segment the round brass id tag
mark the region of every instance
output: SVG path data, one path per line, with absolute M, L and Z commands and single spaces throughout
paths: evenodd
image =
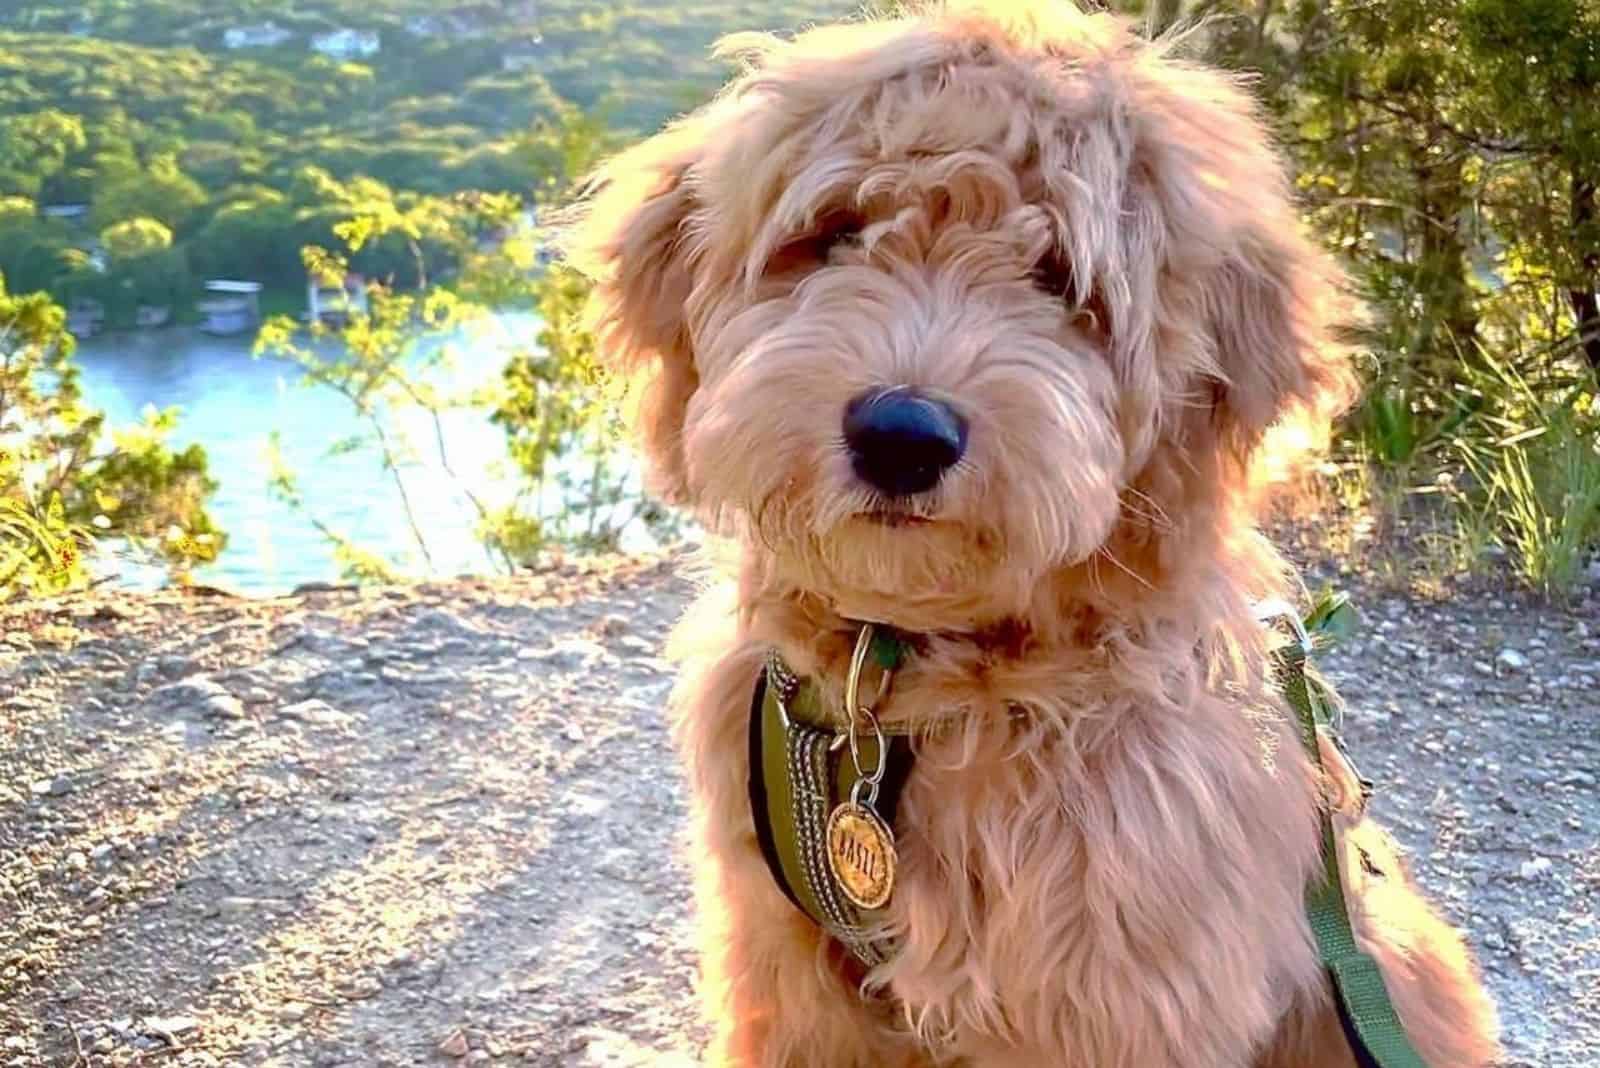
M 872 808 L 853 802 L 840 805 L 830 815 L 827 826 L 828 861 L 832 873 L 846 897 L 860 909 L 880 909 L 890 899 L 895 879 L 896 855 L 892 832 Z

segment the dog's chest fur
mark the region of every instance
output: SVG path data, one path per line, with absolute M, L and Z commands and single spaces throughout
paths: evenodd
M 1282 709 L 1243 702 L 1204 682 L 1191 640 L 1140 656 L 1058 655 L 1020 663 L 958 664 L 934 654 L 897 676 L 887 716 L 961 711 L 959 723 L 922 741 L 895 820 L 901 874 L 889 909 L 902 949 L 876 976 L 894 1010 L 884 1026 L 917 1028 L 926 1047 L 978 1062 L 1005 1050 L 1004 1064 L 1243 1065 L 1321 976 L 1304 918 L 1303 889 L 1318 860 L 1315 782 Z M 695 797 L 698 846 L 721 858 L 740 903 L 730 907 L 702 894 L 702 908 L 735 908 L 758 927 L 744 927 L 744 960 L 791 960 L 794 937 L 821 938 L 781 894 L 761 858 L 750 816 L 746 736 L 751 688 L 773 643 L 800 672 L 834 678 L 832 651 L 815 647 L 815 630 L 793 630 L 788 641 L 760 611 L 738 611 L 731 589 L 707 592 L 678 632 L 677 653 L 686 661 L 676 697 L 678 737 Z M 862 997 L 841 977 L 831 997 L 849 1003 Z
M 1189 676 L 1164 679 L 1103 665 L 1050 678 L 1048 666 L 1025 665 L 1011 688 L 996 678 L 909 677 L 893 702 L 921 702 L 920 715 L 944 716 L 940 695 L 963 715 L 920 743 L 896 822 L 904 873 L 892 907 L 904 948 L 885 973 L 888 991 L 933 1044 L 957 1050 L 998 1040 L 1016 1048 L 1079 1051 L 1069 1063 L 1114 1064 L 1144 1042 L 1152 1064 L 1166 1060 L 1174 1033 L 1223 1055 L 1235 1031 L 1206 1038 L 1206 1004 L 1223 998 L 1270 1030 L 1296 992 L 1316 982 L 1315 957 L 1302 933 L 1302 894 L 1318 855 L 1312 777 L 1286 719 L 1270 705 L 1253 709 L 1199 686 L 1184 696 L 1169 692 Z M 1298 959 L 1283 959 L 1282 946 L 1306 945 Z

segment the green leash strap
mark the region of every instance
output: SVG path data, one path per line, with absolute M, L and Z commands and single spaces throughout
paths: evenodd
M 1319 818 L 1323 870 L 1307 891 L 1307 915 L 1322 964 L 1328 972 L 1343 1030 L 1361 1068 L 1428 1068 L 1411 1044 L 1398 1017 L 1376 961 L 1359 947 L 1351 924 L 1341 876 L 1339 843 L 1330 807 L 1324 804 Z M 1313 611 L 1313 630 L 1309 632 L 1296 615 L 1278 613 L 1272 618 L 1288 620 L 1297 638 L 1275 651 L 1282 694 L 1296 714 L 1302 743 L 1319 778 L 1324 771 L 1319 740 L 1324 731 L 1340 745 L 1331 723 L 1325 691 L 1305 673 L 1306 663 L 1312 647 L 1311 633 L 1327 633 L 1333 627 L 1316 625 L 1319 613 L 1330 621 L 1339 617 L 1339 605 L 1329 612 L 1321 605 Z

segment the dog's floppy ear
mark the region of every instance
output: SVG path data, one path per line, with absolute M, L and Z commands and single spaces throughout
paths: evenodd
M 1255 100 L 1238 78 L 1180 63 L 1167 65 L 1160 100 L 1168 148 L 1184 156 L 1186 165 L 1166 168 L 1174 183 L 1168 190 L 1168 224 L 1182 232 L 1172 247 L 1211 250 L 1190 277 L 1200 285 L 1200 316 L 1210 352 L 1214 427 L 1224 445 L 1248 463 L 1269 430 L 1287 422 L 1301 425 L 1317 438 L 1354 397 L 1355 385 L 1342 335 L 1353 310 L 1342 271 L 1307 236 L 1295 206 L 1285 168 Z
M 1170 57 L 1163 62 L 1138 65 L 1122 88 L 1137 123 L 1130 129 L 1107 124 L 1101 141 L 1122 149 L 1106 158 L 1130 160 L 1129 181 L 1117 210 L 1115 257 L 1100 269 L 1115 339 L 1123 349 L 1118 364 L 1131 405 L 1124 417 L 1126 437 L 1164 432 L 1191 448 L 1220 448 L 1222 456 L 1250 469 L 1269 453 L 1293 466 L 1276 430 L 1283 426 L 1308 445 L 1319 444 L 1332 420 L 1354 397 L 1354 380 L 1341 334 L 1352 307 L 1341 271 L 1303 232 L 1282 164 L 1256 104 L 1239 78 Z M 1167 357 L 1141 361 L 1135 354 L 1150 349 Z M 1095 225 L 1092 217 L 1072 220 L 1080 230 Z M 1088 188 L 1112 188 L 1103 178 Z M 1160 415 L 1153 421 L 1140 404 Z M 1261 448 L 1270 430 L 1271 448 Z
M 689 233 L 695 207 L 692 172 L 701 154 L 704 132 L 692 118 L 614 157 L 593 177 L 563 241 L 568 261 L 596 281 L 587 320 L 594 329 L 602 365 L 637 382 L 631 419 L 643 450 L 650 489 L 665 500 L 681 504 L 688 495 L 682 436 L 686 407 L 699 382 L 683 308 L 692 290 L 694 237 Z
M 1342 275 L 1330 259 L 1305 237 L 1288 200 L 1274 184 L 1244 217 L 1233 245 L 1203 284 L 1205 316 L 1215 353 L 1214 418 L 1223 441 L 1243 458 L 1254 452 L 1268 430 L 1288 420 L 1302 422 L 1318 434 L 1354 397 L 1354 381 L 1340 333 L 1350 309 Z

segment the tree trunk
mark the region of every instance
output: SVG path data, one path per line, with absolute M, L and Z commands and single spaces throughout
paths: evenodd
M 1260 0 L 1254 25 L 1253 52 L 1258 57 L 1265 43 L 1268 23 L 1273 10 L 1273 0 Z
M 1463 154 L 1457 153 L 1443 159 L 1430 158 L 1422 146 L 1414 146 L 1414 172 L 1422 217 L 1420 266 L 1431 317 L 1444 329 L 1433 335 L 1430 345 L 1436 356 L 1452 362 L 1470 357 L 1475 350 L 1479 318 L 1475 299 L 1469 281 L 1467 248 L 1461 230 L 1467 200 L 1463 187 Z
M 1149 13 L 1149 27 L 1151 38 L 1158 37 L 1172 27 L 1182 14 L 1183 0 L 1156 0 Z
M 1593 373 L 1600 381 L 1600 293 L 1600 251 L 1591 251 L 1583 256 L 1582 270 L 1568 295 L 1574 316 L 1577 341 Z M 1575 232 L 1581 235 L 1593 227 L 1597 217 L 1597 183 L 1593 180 L 1574 174 L 1572 181 L 1572 219 Z

